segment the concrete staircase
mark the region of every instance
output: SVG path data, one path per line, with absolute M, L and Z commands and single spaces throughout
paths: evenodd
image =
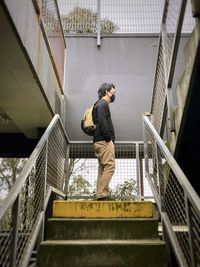
M 162 267 L 167 266 L 165 243 L 159 239 L 158 232 L 158 219 L 153 217 L 153 205 L 151 202 L 121 201 L 55 201 L 53 207 L 53 218 L 48 219 L 47 232 L 47 240 L 41 243 L 39 254 L 38 263 L 39 267 L 59 267 L 63 266 L 78 267 L 131 267 Z
M 170 139 L 168 140 L 167 145 L 172 154 L 174 154 L 180 127 L 182 121 L 183 115 L 184 110 L 187 97 L 190 84 L 191 76 L 193 70 L 194 62 L 195 60 L 200 39 L 200 22 L 198 22 L 195 27 L 184 49 L 185 65 L 185 69 L 179 81 L 176 86 L 177 102 L 177 107 L 175 111 L 174 112 L 175 128 L 175 132 L 171 133 Z

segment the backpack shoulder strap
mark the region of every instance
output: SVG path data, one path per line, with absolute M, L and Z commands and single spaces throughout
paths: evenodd
M 97 115 L 96 117 L 95 115 L 95 108 L 97 104 L 99 101 L 98 99 L 94 104 L 93 106 L 92 115 L 93 120 L 96 125 L 98 121 Z

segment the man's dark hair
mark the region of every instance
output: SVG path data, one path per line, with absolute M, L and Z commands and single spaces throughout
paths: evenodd
M 105 94 L 106 96 L 106 91 L 109 91 L 113 88 L 115 88 L 115 85 L 111 83 L 103 83 L 100 87 L 98 91 L 98 95 L 100 100 Z

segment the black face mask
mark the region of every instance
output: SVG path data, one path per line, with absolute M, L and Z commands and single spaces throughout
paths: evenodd
M 110 96 L 111 102 L 113 102 L 115 101 L 115 95 L 113 93 L 111 97 Z
M 106 93 L 110 98 L 112 103 L 113 102 L 115 101 L 115 95 L 111 93 L 113 95 L 111 96 L 110 96 Z

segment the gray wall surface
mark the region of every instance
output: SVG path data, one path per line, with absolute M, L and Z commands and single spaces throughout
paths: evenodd
M 93 139 L 84 134 L 79 126 L 85 109 L 97 100 L 97 91 L 101 84 L 105 82 L 111 82 L 115 84 L 116 88 L 116 101 L 110 105 L 117 141 L 139 141 L 143 140 L 142 122 L 142 113 L 150 110 L 150 108 L 155 71 L 158 45 L 158 37 L 147 37 L 122 37 L 118 38 L 114 37 L 106 38 L 101 39 L 101 48 L 96 47 L 96 38 L 88 37 L 66 37 L 67 49 L 65 73 L 66 120 L 66 130 L 70 140 L 75 141 L 85 141 Z

